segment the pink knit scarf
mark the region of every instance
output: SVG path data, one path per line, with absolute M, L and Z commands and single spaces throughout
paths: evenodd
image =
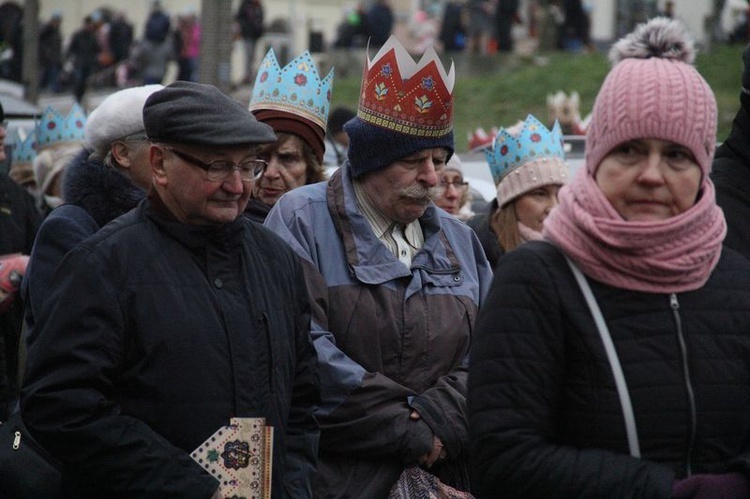
M 726 225 L 723 213 L 715 202 L 715 191 L 710 179 L 704 178 L 701 195 L 695 205 L 679 215 L 660 221 L 638 222 L 624 220 L 606 199 L 593 178 L 583 169 L 572 183 L 564 187 L 559 194 L 560 203 L 545 220 L 543 235 L 562 249 L 570 258 L 576 262 L 587 276 L 610 285 L 637 291 L 660 293 L 682 292 L 698 289 L 705 283 L 720 257 L 722 242 L 726 233 Z

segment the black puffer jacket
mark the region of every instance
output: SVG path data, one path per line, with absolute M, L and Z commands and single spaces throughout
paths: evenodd
M 209 497 L 219 484 L 189 457 L 190 453 L 232 417 L 265 417 L 274 428 L 273 497 L 309 497 L 309 475 L 314 468 L 318 429 L 311 412 L 318 403 L 316 358 L 309 333 L 309 307 L 301 267 L 295 254 L 270 231 L 242 217 L 220 228 L 184 225 L 171 219 L 155 197 L 107 225 L 66 255 L 52 281 L 47 300 L 29 337 L 35 347 L 29 351 L 27 374 L 21 398 L 21 413 L 32 435 L 66 466 L 63 479 L 67 492 L 76 497 Z
M 742 253 L 745 257 L 750 258 L 750 113 L 746 110 L 750 108 L 750 95 L 742 94 L 740 98 L 742 105 L 736 116 L 729 136 L 726 140 L 717 150 L 713 164 L 711 177 L 716 187 L 716 196 L 717 204 L 723 209 L 728 227 L 728 231 L 724 244 Z
M 670 498 L 673 480 L 689 473 L 716 473 L 750 468 L 750 262 L 726 247 L 709 281 L 699 290 L 675 295 L 632 292 L 589 280 L 613 338 L 632 400 L 643 459 L 629 457 L 623 416 L 609 363 L 588 307 L 560 251 L 545 242 L 530 242 L 504 256 L 496 269 L 491 292 L 480 313 L 471 355 L 469 383 L 469 407 L 475 492 L 481 497 L 544 498 Z

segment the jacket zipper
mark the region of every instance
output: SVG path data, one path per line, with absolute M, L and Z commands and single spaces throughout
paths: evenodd
M 697 422 L 695 398 L 688 363 L 687 348 L 684 337 L 679 310 L 679 303 L 676 294 L 672 293 L 670 296 L 670 305 L 672 309 L 677 329 L 677 337 L 681 353 L 682 364 L 684 380 L 688 399 L 690 414 L 690 432 L 688 442 L 686 457 L 686 476 L 692 476 L 692 463 L 696 437 L 697 429 Z

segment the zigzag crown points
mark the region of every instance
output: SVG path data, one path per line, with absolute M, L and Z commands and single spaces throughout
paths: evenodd
M 358 118 L 374 125 L 409 135 L 421 137 L 441 137 L 452 131 L 453 123 L 453 108 L 452 93 L 455 82 L 455 69 L 452 63 L 450 71 L 446 73 L 434 48 L 429 47 L 417 63 L 395 36 L 391 36 L 371 61 L 368 54 L 365 65 L 358 107 Z
M 485 149 L 485 155 L 496 184 L 509 173 L 520 166 L 530 161 L 544 158 L 564 161 L 564 141 L 559 122 L 555 121 L 551 131 L 535 117 L 530 113 L 517 131 L 501 128 L 494 139 L 491 147 Z
M 44 149 L 57 144 L 78 142 L 83 143 L 84 137 L 85 126 L 87 119 L 86 113 L 80 105 L 75 102 L 67 116 L 63 116 L 60 112 L 50 106 L 45 109 L 39 122 L 36 127 L 36 147 L 37 151 Z
M 283 69 L 279 65 L 272 47 L 264 58 L 259 67 L 248 108 L 252 110 L 269 109 L 282 111 L 301 116 L 310 120 L 325 130 L 330 107 L 334 70 L 332 69 L 325 78 L 321 79 L 311 55 L 307 50 L 291 61 Z
M 36 155 L 36 135 L 34 131 L 28 134 L 21 128 L 17 128 L 14 133 L 14 144 L 12 152 L 12 164 L 20 164 L 25 163 L 32 164 Z

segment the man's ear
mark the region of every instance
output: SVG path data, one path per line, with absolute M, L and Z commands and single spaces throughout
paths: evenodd
M 151 144 L 149 151 L 149 159 L 151 168 L 153 175 L 153 182 L 160 185 L 166 185 L 167 181 L 167 173 L 164 160 L 164 149 L 158 146 Z
M 123 168 L 130 168 L 132 162 L 131 155 L 131 150 L 126 143 L 117 141 L 110 145 L 110 151 L 113 158 L 118 165 Z

